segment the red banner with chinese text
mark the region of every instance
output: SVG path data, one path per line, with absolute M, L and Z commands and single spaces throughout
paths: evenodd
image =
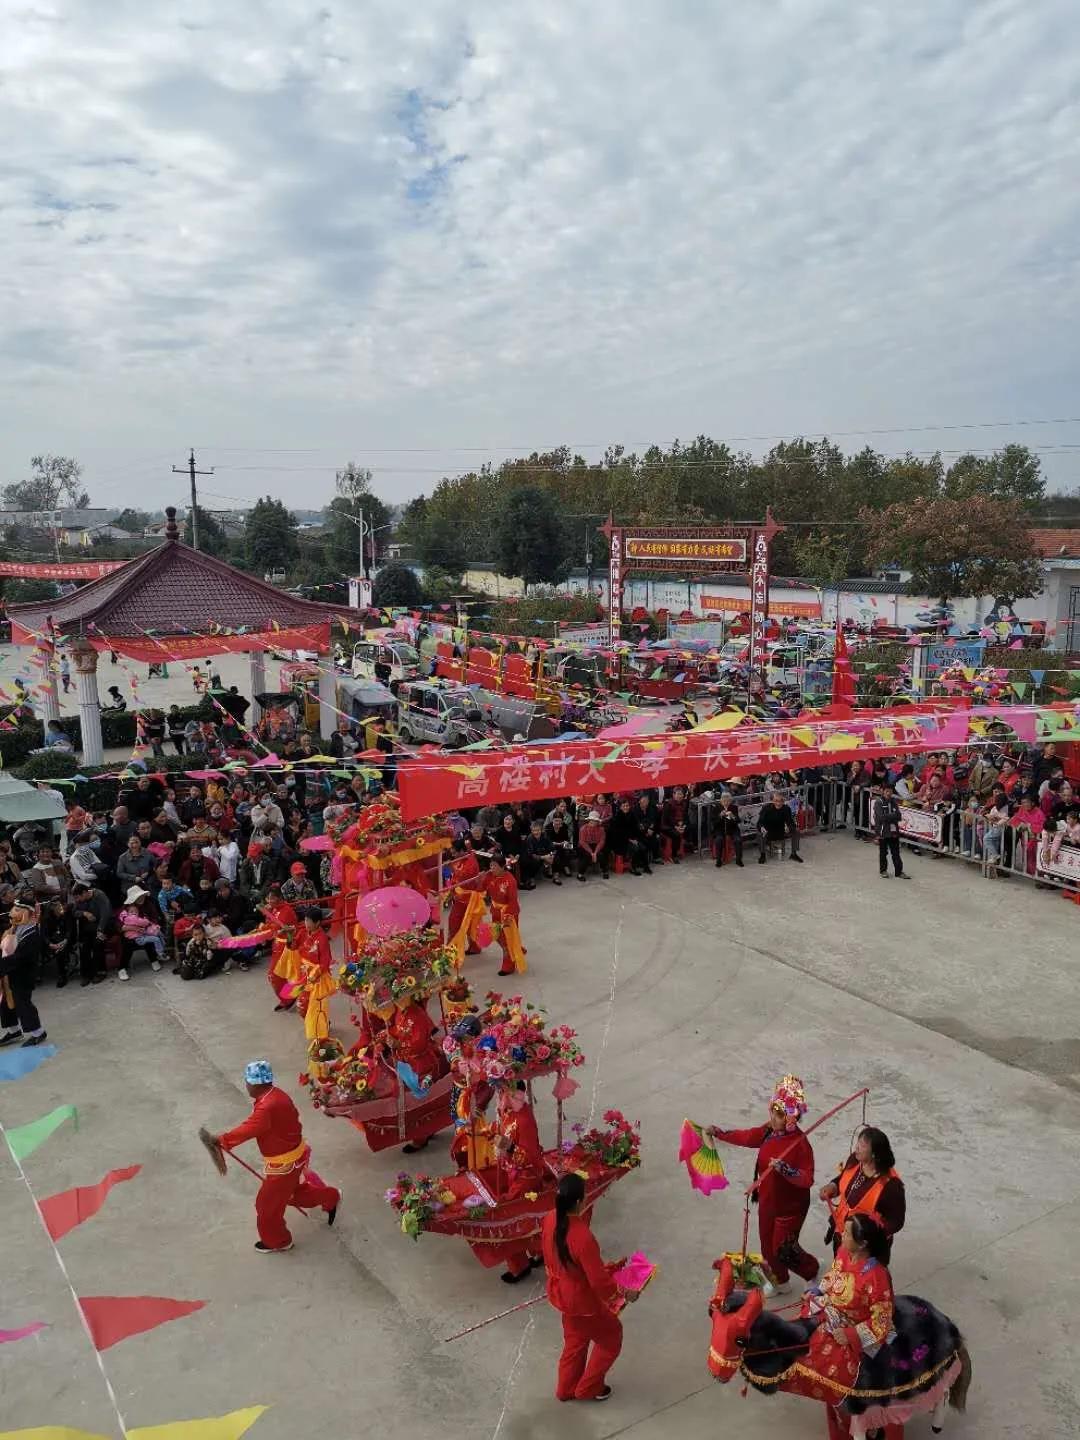
M 1031 743 L 1052 733 L 1056 740 L 1080 739 L 1080 705 L 1070 704 L 1043 707 L 990 705 L 937 713 L 861 712 L 849 719 L 791 721 L 769 726 L 743 725 L 725 730 L 703 729 L 615 743 L 600 740 L 519 746 L 493 754 L 426 754 L 399 763 L 396 780 L 406 821 L 455 809 L 519 800 L 613 793 L 878 758 L 984 743 L 987 720 L 1003 720 L 1022 742 Z
M 130 562 L 125 560 L 88 562 L 26 562 L 6 561 L 0 562 L 0 576 L 9 577 L 55 580 L 81 579 L 86 580 L 101 578 Z

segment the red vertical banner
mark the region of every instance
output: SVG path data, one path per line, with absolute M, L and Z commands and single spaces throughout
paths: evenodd
M 611 528 L 609 534 L 610 557 L 609 562 L 609 609 L 610 643 L 617 646 L 621 635 L 623 584 L 623 532 L 619 529 Z
M 766 653 L 766 625 L 768 609 L 769 555 L 769 541 L 766 531 L 762 530 L 755 533 L 751 577 L 751 616 L 748 684 L 763 671 Z

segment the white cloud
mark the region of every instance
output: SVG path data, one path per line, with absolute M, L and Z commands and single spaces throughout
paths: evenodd
M 714 6 L 699 0 L 521 6 L 480 0 L 309 6 L 296 1 L 167 4 L 152 0 L 41 0 L 7 16 L 0 122 L 9 141 L 0 169 L 0 374 L 3 480 L 18 475 L 32 449 L 65 449 L 85 456 L 95 497 L 120 503 L 132 484 L 158 502 L 172 494 L 167 465 L 187 443 L 319 450 L 301 459 L 206 451 L 218 463 L 310 465 L 310 473 L 220 470 L 222 492 L 322 499 L 335 462 L 369 459 L 390 497 L 431 482 L 424 469 L 475 459 L 451 447 L 660 440 L 704 430 L 720 435 L 1066 414 L 1075 360 L 1078 108 L 1069 0 L 781 1 Z M 374 446 L 434 448 L 432 457 L 376 455 Z M 1027 438 L 1075 438 L 1070 428 Z

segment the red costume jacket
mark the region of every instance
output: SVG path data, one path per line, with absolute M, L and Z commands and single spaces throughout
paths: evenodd
M 321 928 L 309 933 L 305 927 L 298 932 L 296 946 L 306 962 L 317 966 L 325 973 L 329 973 L 333 962 L 329 938 Z
M 619 1292 L 601 1257 L 599 1246 L 586 1220 L 580 1215 L 569 1216 L 566 1243 L 573 1264 L 566 1266 L 559 1255 L 555 1240 L 556 1214 L 552 1211 L 545 1216 L 541 1228 L 541 1241 L 547 1280 L 547 1297 L 554 1308 L 565 1314 L 575 1316 L 592 1316 L 612 1312 Z
M 455 887 L 462 887 L 468 891 L 477 890 L 483 891 L 484 887 L 482 883 L 478 885 L 467 883 L 481 876 L 480 864 L 475 854 L 471 851 L 467 851 L 453 863 L 451 871 L 451 885 Z
M 776 1132 L 768 1124 L 743 1130 L 717 1130 L 718 1138 L 727 1143 L 758 1150 L 754 1175 L 762 1181 L 757 1193 L 762 1213 L 769 1212 L 776 1216 L 804 1218 L 809 1208 L 810 1193 L 814 1180 L 814 1158 L 811 1144 L 799 1129 Z M 770 1168 L 773 1159 L 780 1160 L 780 1172 Z
M 273 1086 L 255 1100 L 250 1117 L 219 1137 L 219 1142 L 224 1149 L 231 1150 L 251 1139 L 255 1139 L 262 1156 L 272 1158 L 285 1155 L 297 1149 L 303 1142 L 302 1128 L 299 1113 L 293 1101 L 283 1090 Z
M 395 1010 L 386 1027 L 395 1060 L 403 1061 L 411 1066 L 420 1080 L 437 1077 L 443 1073 L 443 1056 L 434 1039 L 435 1028 L 425 1008 L 419 1002 L 411 1002 L 406 1008 Z
M 517 881 L 510 873 L 499 874 L 489 871 L 484 878 L 484 889 L 492 905 L 496 920 L 507 918 L 519 919 L 520 913 Z

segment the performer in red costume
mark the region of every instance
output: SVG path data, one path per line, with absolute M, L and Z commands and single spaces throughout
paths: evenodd
M 523 1082 L 499 1086 L 496 1112 L 495 1141 L 497 1173 L 495 1183 L 496 1194 L 500 1200 L 512 1200 L 541 1187 L 544 1179 L 544 1159 L 535 1116 Z M 507 1256 L 507 1268 L 501 1277 L 506 1284 L 514 1284 L 523 1279 L 542 1262 L 538 1254 L 526 1244 Z
M 580 1214 L 585 1198 L 585 1183 L 575 1171 L 560 1178 L 554 1210 L 543 1219 L 541 1241 L 547 1276 L 547 1299 L 562 1316 L 564 1344 L 559 1364 L 555 1397 L 561 1401 L 580 1400 L 604 1401 L 613 1393 L 605 1378 L 621 1351 L 623 1330 L 615 1309 L 620 1298 L 630 1302 L 638 1296 L 620 1291 L 604 1263 L 587 1219 Z
M 447 923 L 447 935 L 452 938 L 457 935 L 465 920 L 466 912 L 472 895 L 478 892 L 484 894 L 485 886 L 478 859 L 473 851 L 464 849 L 464 843 L 459 840 L 454 842 L 455 858 L 451 866 L 450 885 L 453 896 Z M 464 954 L 481 953 L 470 934 Z
M 311 981 L 299 998 L 299 1013 L 306 1019 L 310 1003 L 316 999 L 323 1000 L 337 988 L 330 975 L 333 962 L 329 937 L 322 926 L 322 912 L 319 906 L 301 906 L 297 912 L 303 922 L 295 937 L 295 945 L 303 963 L 322 973 L 317 976 L 310 972 Z
M 520 915 L 517 880 L 507 870 L 502 852 L 497 849 L 492 853 L 489 870 L 484 878 L 484 886 L 491 908 L 492 918 L 499 927 L 499 943 L 504 957 L 498 974 L 503 976 L 526 970 L 525 951 L 521 941 L 518 923 Z
M 286 977 L 274 973 L 290 937 L 285 932 L 295 932 L 299 920 L 294 907 L 282 898 L 280 884 L 270 886 L 265 902 L 258 908 L 267 922 L 277 927 L 277 932 L 271 943 L 271 951 L 267 978 L 279 1002 L 274 1009 L 281 1010 L 289 1008 L 296 1001 L 283 999 L 282 992 L 289 982 Z
M 274 1085 L 271 1066 L 267 1060 L 251 1061 L 245 1068 L 245 1086 L 254 1103 L 251 1115 L 239 1125 L 217 1137 L 217 1144 L 227 1152 L 254 1138 L 264 1161 L 264 1177 L 255 1201 L 259 1239 L 254 1248 L 261 1254 L 282 1253 L 292 1249 L 293 1240 L 284 1219 L 286 1207 L 291 1203 L 302 1209 L 322 1208 L 327 1214 L 328 1224 L 333 1226 L 341 1198 L 340 1190 L 325 1184 L 310 1168 L 311 1148 L 304 1142 L 298 1110 L 289 1096 Z
M 422 1001 L 405 1001 L 398 1004 L 388 1021 L 386 1033 L 395 1060 L 408 1064 L 413 1070 L 420 1085 L 425 1087 L 447 1072 L 447 1063 L 440 1046 L 435 1038 L 436 1029 Z
M 816 1259 L 799 1246 L 799 1235 L 808 1211 L 814 1176 L 814 1159 L 811 1144 L 797 1126 L 807 1109 L 803 1086 L 798 1077 L 786 1075 L 777 1086 L 770 1104 L 768 1124 L 743 1130 L 725 1130 L 710 1126 L 707 1132 L 714 1140 L 758 1150 L 755 1172 L 761 1254 L 777 1281 L 777 1294 L 789 1289 L 790 1269 L 809 1282 L 816 1278 L 820 1268 Z
M 801 1363 L 816 1376 L 827 1399 L 828 1434 L 831 1440 L 846 1440 L 852 1433 L 848 1415 L 838 1408 L 854 1384 L 865 1355 L 874 1356 L 893 1334 L 894 1304 L 891 1278 L 884 1260 L 888 1243 L 884 1230 L 869 1215 L 851 1214 L 845 1222 L 837 1255 L 820 1284 L 805 1292 L 801 1316 L 821 1322 L 811 1335 L 809 1353 Z M 883 1434 L 890 1440 L 903 1434 L 903 1425 L 886 1424 Z

